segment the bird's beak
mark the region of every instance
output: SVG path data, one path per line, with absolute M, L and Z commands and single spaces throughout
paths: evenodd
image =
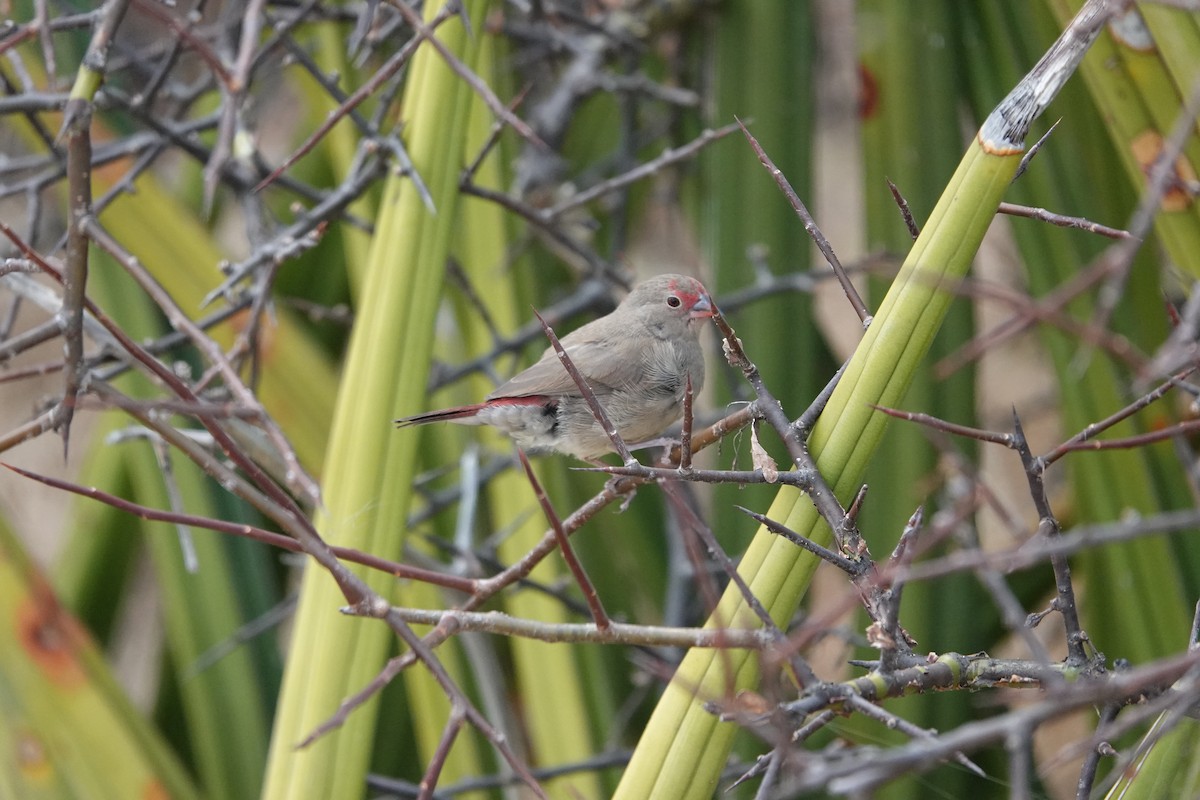
M 688 317 L 691 319 L 704 319 L 713 317 L 715 312 L 714 306 L 709 296 L 705 293 L 701 293 L 697 301 L 692 307 Z

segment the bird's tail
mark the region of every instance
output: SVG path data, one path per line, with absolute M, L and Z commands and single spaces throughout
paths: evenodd
M 427 412 L 404 418 L 394 420 L 396 427 L 404 427 L 449 421 L 461 424 L 476 425 L 481 423 L 475 418 L 479 411 L 484 407 L 484 403 L 450 408 Z

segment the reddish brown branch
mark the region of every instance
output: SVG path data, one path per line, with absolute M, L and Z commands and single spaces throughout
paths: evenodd
M 518 449 L 518 456 L 537 499 L 554 533 L 560 550 L 588 605 L 597 628 L 603 630 L 611 626 L 610 620 L 590 579 L 575 553 L 560 519 L 536 476 L 528 459 L 524 452 Z
M 249 539 L 292 552 L 300 553 L 305 552 L 299 542 L 288 536 L 246 524 L 158 509 L 133 502 L 93 487 L 87 487 L 29 471 L 1 461 L 0 465 L 22 476 L 54 488 L 92 499 L 143 519 L 204 529 Z M 463 592 L 472 592 L 475 582 L 469 579 L 390 561 L 352 548 L 331 546 L 330 551 L 340 559 L 393 575 L 398 578 L 416 580 Z
M 760 161 L 771 175 L 803 223 L 806 230 L 814 241 L 835 274 L 848 300 L 864 327 L 870 323 L 871 314 L 830 245 L 811 216 L 806 207 L 781 171 L 773 162 L 759 143 L 742 122 L 738 118 L 737 123 Z

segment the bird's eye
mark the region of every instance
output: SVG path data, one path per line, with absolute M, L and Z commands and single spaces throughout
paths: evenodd
M 680 298 L 674 295 L 670 295 L 667 299 L 667 304 L 672 308 L 677 308 L 681 306 L 682 302 Z

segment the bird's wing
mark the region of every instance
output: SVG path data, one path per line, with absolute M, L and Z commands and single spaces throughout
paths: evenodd
M 637 373 L 643 371 L 641 354 L 635 353 L 628 357 L 622 357 L 622 343 L 629 334 L 629 330 L 613 330 L 608 316 L 563 337 L 563 349 L 597 395 L 603 396 L 620 386 L 625 386 L 637 380 Z M 536 364 L 517 374 L 486 398 L 493 399 L 500 397 L 525 397 L 531 395 L 578 395 L 579 391 L 552 347 L 547 349 Z
M 579 395 L 578 387 L 566 370 L 554 350 L 550 348 L 538 362 L 513 377 L 490 394 L 487 399 L 536 395 Z M 568 355 L 595 391 L 602 392 L 609 388 L 587 367 L 601 351 L 601 344 L 594 342 L 564 346 Z

